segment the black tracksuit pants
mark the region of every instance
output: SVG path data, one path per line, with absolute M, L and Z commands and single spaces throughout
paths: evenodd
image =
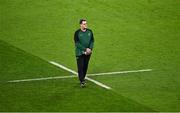
M 84 55 L 84 54 L 80 56 L 77 58 L 78 75 L 80 82 L 83 82 L 85 80 L 86 72 L 87 74 L 88 65 L 90 58 L 91 55 Z

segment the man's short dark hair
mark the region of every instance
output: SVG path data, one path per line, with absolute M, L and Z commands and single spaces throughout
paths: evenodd
M 87 21 L 84 19 L 80 19 L 79 24 L 82 24 L 83 21 Z

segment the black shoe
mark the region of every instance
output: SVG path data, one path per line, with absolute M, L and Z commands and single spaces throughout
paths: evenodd
M 82 84 L 86 85 L 85 79 L 82 83 L 81 81 Z
M 82 88 L 85 87 L 86 82 L 85 84 L 85 82 L 81 82 L 80 85 Z

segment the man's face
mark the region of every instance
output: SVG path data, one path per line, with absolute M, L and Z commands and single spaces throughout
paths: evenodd
M 86 29 L 87 27 L 87 22 L 86 21 L 82 21 L 81 25 L 80 25 L 82 29 Z

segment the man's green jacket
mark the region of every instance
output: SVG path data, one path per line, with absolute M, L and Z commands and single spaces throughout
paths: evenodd
M 90 48 L 92 51 L 94 44 L 94 38 L 92 30 L 88 29 L 85 30 L 87 31 L 83 31 L 80 29 L 78 29 L 74 34 L 75 49 L 75 52 L 77 57 L 82 55 L 86 50 L 86 48 Z

